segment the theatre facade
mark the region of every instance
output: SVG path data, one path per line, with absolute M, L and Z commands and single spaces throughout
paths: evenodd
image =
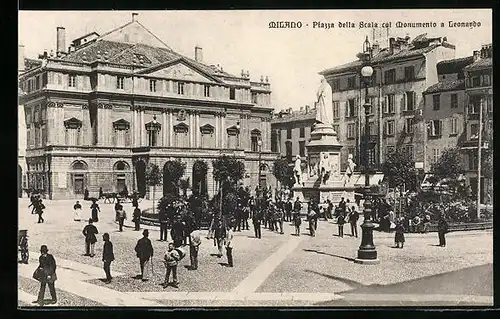
M 41 64 L 20 74 L 19 82 L 22 92 L 19 104 L 23 105 L 26 125 L 26 146 L 27 188 L 41 190 L 51 199 L 81 198 L 86 188 L 93 197 L 102 186 L 103 192 L 118 192 L 126 186 L 129 191 L 146 192 L 145 170 L 148 163 L 155 163 L 162 169 L 167 161 L 179 159 L 187 165 L 183 178 L 188 179 L 191 188 L 199 189 L 211 196 L 219 190 L 212 174 L 212 160 L 224 155 L 234 156 L 245 162 L 246 174 L 242 184 L 252 187 L 276 185 L 271 171 L 272 163 L 279 155 L 271 151 L 271 91 L 269 81 L 261 76 L 259 81 L 251 82 L 248 70 L 237 76 L 225 72 L 222 67 L 204 64 L 201 47 L 194 48 L 194 58 L 189 58 L 175 52 L 138 22 L 134 16 L 132 21 L 103 35 L 94 32 L 73 41 L 68 48 L 65 44 L 65 28 L 57 28 L 57 48 L 55 54 L 40 55 Z M 192 173 L 197 161 L 203 161 L 209 166 L 205 177 Z

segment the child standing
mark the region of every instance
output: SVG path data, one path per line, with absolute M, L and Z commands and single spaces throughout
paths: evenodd
M 404 229 L 403 222 L 399 219 L 396 220 L 395 235 L 395 244 L 397 248 L 403 248 L 404 242 L 405 242 L 404 233 Z

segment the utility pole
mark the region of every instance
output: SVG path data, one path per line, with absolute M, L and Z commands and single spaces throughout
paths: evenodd
M 481 163 L 482 139 L 483 117 L 483 105 L 484 97 L 481 97 L 480 101 L 479 120 L 478 144 L 478 153 L 477 180 L 477 214 L 476 218 L 479 220 L 480 215 L 481 193 Z

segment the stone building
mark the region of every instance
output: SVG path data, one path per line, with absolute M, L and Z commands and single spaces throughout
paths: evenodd
M 286 159 L 291 165 L 297 155 L 301 155 L 302 161 L 306 161 L 307 152 L 305 147 L 310 139 L 310 135 L 314 125 L 316 116 L 316 109 L 306 106 L 297 111 L 290 110 L 282 111 L 275 115 L 271 122 L 271 139 L 272 151 L 280 153 L 281 157 Z
M 372 106 L 369 118 L 371 147 L 368 152 L 371 165 L 376 167 L 383 163 L 387 153 L 397 148 L 405 150 L 410 153 L 415 161 L 422 163 L 424 159 L 424 132 L 425 124 L 416 120 L 421 116 L 424 102 L 422 93 L 430 86 L 438 82 L 436 67 L 437 62 L 455 57 L 455 46 L 447 42 L 446 37 L 430 38 L 425 34 L 421 34 L 411 41 L 409 37 L 401 38 L 390 38 L 388 47 L 382 48 L 376 43 L 372 44 L 372 66 L 374 71 L 368 93 Z M 339 134 L 339 141 L 343 146 L 341 154 L 342 171 L 346 170 L 346 166 L 348 154 L 354 154 L 355 162 L 361 163 L 360 143 L 365 121 L 364 108 L 364 84 L 361 78 L 360 72 L 363 62 L 359 60 L 331 68 L 320 72 L 326 78 L 332 89 L 334 123 Z
M 493 147 L 493 77 L 493 65 L 492 44 L 487 44 L 482 46 L 481 51 L 473 51 L 473 62 L 464 68 L 465 74 L 465 92 L 466 96 L 465 123 L 466 134 L 460 145 L 465 158 L 466 178 L 470 185 L 473 193 L 477 194 L 478 178 L 478 151 L 479 137 L 481 136 L 482 150 L 486 150 Z M 481 201 L 484 203 L 492 203 L 493 193 L 493 178 L 486 176 L 481 176 Z M 481 162 L 484 168 L 485 164 L 493 165 L 492 158 L 488 159 L 483 156 Z M 482 109 L 482 125 L 480 125 L 480 113 Z M 481 134 L 479 134 L 479 131 L 482 126 Z
M 263 169 L 259 177 L 258 162 L 262 161 L 264 168 L 269 167 L 278 154 L 271 152 L 271 90 L 268 80 L 251 81 L 248 70 L 237 76 L 225 72 L 222 67 L 204 64 L 202 47 L 194 48 L 194 59 L 179 55 L 138 22 L 134 13 L 131 22 L 104 34 L 91 33 L 74 41 L 68 49 L 65 45 L 65 28 L 57 27 L 57 48 L 55 54 L 44 54 L 42 65 L 22 73 L 19 78 L 20 88 L 27 94 L 19 100 L 24 107 L 27 130 L 27 155 L 28 187 L 43 190 L 51 199 L 79 198 L 86 188 L 95 195 L 101 186 L 104 192 L 117 192 L 125 187 L 145 193 L 145 168 L 148 163 L 156 163 L 161 169 L 169 159 L 179 159 L 187 164 L 185 178 L 189 178 L 191 187 L 212 195 L 218 191 L 212 173 L 212 160 L 224 154 L 243 160 L 246 168 L 244 184 L 253 186 L 259 183 L 274 183 L 270 169 Z M 194 180 L 193 167 L 196 161 L 206 161 L 208 171 L 205 177 Z

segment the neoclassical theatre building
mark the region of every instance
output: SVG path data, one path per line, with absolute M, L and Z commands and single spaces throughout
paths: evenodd
M 187 164 L 184 178 L 188 178 L 191 186 L 200 187 L 210 195 L 217 193 L 217 186 L 212 175 L 212 160 L 224 154 L 243 160 L 246 168 L 244 183 L 254 189 L 256 185 L 276 185 L 270 169 L 278 154 L 271 152 L 270 122 L 272 113 L 270 84 L 262 76 L 258 82 L 250 81 L 249 72 L 242 70 L 239 76 L 231 75 L 218 66 L 204 64 L 201 47 L 196 47 L 194 59 L 176 53 L 137 21 L 134 14 L 132 21 L 103 35 L 94 32 L 79 38 L 66 47 L 64 27 L 57 28 L 57 48 L 55 53 L 41 55 L 42 64 L 20 73 L 20 87 L 23 92 L 19 104 L 24 106 L 27 141 L 26 151 L 27 177 L 27 188 L 43 190 L 50 199 L 79 198 L 86 187 L 93 197 L 102 186 L 104 192 L 116 192 L 125 188 L 145 193 L 145 166 L 152 161 L 162 168 L 168 160 L 179 159 Z M 193 166 L 197 161 L 205 161 L 209 169 L 205 177 L 193 179 Z

